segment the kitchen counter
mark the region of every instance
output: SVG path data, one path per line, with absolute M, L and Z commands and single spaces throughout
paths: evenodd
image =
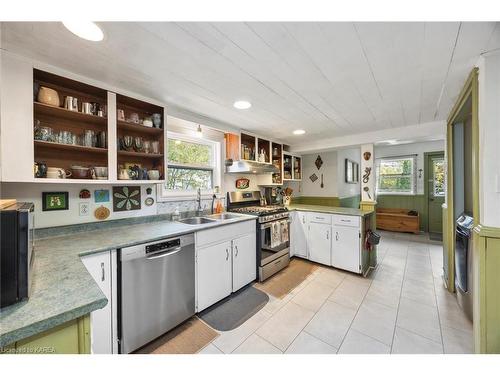
M 191 225 L 169 221 L 152 222 L 140 224 L 131 224 L 104 229 L 95 230 L 42 239 L 35 242 L 35 260 L 31 295 L 29 300 L 0 309 L 0 347 L 37 334 L 101 308 L 107 304 L 107 300 L 79 258 L 86 255 L 163 239 L 167 237 L 181 235 L 215 227 L 250 220 L 256 220 L 256 216 L 244 215 L 237 218 L 207 224 Z
M 326 206 L 316 205 L 296 204 L 292 204 L 287 207 L 291 211 L 295 210 L 298 211 L 303 211 L 323 213 L 336 214 L 348 215 L 355 216 L 359 216 L 363 217 L 371 214 L 374 212 L 369 212 L 363 211 L 359 209 L 344 207 Z

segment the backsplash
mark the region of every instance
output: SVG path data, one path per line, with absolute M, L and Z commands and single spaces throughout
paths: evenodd
M 192 199 L 186 200 L 180 200 L 165 202 L 157 202 L 157 214 L 173 214 L 178 207 L 180 212 L 196 211 L 198 207 L 196 200 Z M 211 211 L 212 199 L 209 199 L 202 199 L 201 206 L 204 211 Z M 225 207 L 225 199 L 221 197 L 222 202 Z

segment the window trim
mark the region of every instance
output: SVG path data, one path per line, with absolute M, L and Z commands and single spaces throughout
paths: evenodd
M 409 155 L 387 156 L 376 159 L 376 195 L 408 195 L 412 196 L 417 195 L 418 191 L 417 180 L 417 154 L 413 154 Z M 405 160 L 407 159 L 412 159 L 412 165 L 411 182 L 412 188 L 410 192 L 396 192 L 380 191 L 379 189 L 380 175 L 380 164 L 384 161 L 388 161 Z
M 221 187 L 222 181 L 222 166 L 221 143 L 217 141 L 197 137 L 171 131 L 167 131 L 167 140 L 165 146 L 167 150 L 167 161 L 165 173 L 166 178 L 168 178 L 168 169 L 170 165 L 185 168 L 208 170 L 213 171 L 212 176 L 212 183 L 213 187 L 217 186 Z M 212 155 L 211 166 L 195 164 L 190 164 L 170 163 L 168 159 L 168 140 L 173 139 L 193 143 L 207 145 L 212 147 Z M 166 183 L 157 184 L 157 202 L 164 202 L 195 199 L 197 195 L 196 191 L 185 191 L 169 190 L 165 188 Z M 214 188 L 210 189 L 201 190 L 202 199 L 208 199 L 212 197 L 214 193 Z

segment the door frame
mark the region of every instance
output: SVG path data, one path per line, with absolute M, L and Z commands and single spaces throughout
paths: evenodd
M 429 195 L 430 197 L 429 180 L 430 175 L 429 164 L 430 158 L 433 156 L 442 156 L 446 163 L 446 157 L 444 151 L 434 151 L 432 152 L 424 152 L 424 198 L 426 202 L 425 206 L 427 221 L 426 220 L 425 230 L 428 234 L 430 232 L 429 229 L 430 218 L 429 213 Z M 443 236 L 445 235 L 443 230 Z M 447 199 L 444 197 L 445 201 Z M 446 190 L 445 193 L 446 196 Z

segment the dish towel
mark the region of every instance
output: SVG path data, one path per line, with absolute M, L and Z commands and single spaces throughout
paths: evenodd
M 285 243 L 285 242 L 289 241 L 289 230 L 288 221 L 286 220 L 282 220 L 281 222 L 280 220 L 281 232 L 281 243 Z

